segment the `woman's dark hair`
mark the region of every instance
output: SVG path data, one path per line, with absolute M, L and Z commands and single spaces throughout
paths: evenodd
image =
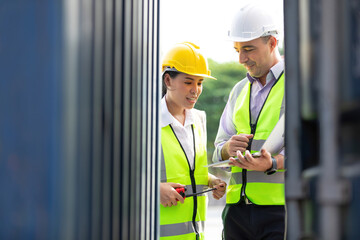
M 164 81 L 165 75 L 166 74 L 170 74 L 168 75 L 172 78 L 174 78 L 181 72 L 173 71 L 165 71 L 162 76 L 162 97 L 164 97 L 164 95 L 165 95 L 167 91 L 167 87 Z

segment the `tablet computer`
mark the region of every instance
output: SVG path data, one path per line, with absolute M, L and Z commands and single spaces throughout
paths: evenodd
M 272 156 L 279 154 L 284 147 L 285 139 L 285 114 L 283 114 L 277 123 L 267 139 L 264 143 L 261 149 L 264 149 L 271 153 Z M 232 165 L 229 165 L 230 161 L 231 160 L 225 160 L 223 161 L 222 161 L 206 165 L 206 167 L 232 167 Z M 259 157 L 260 156 L 260 152 L 259 152 L 252 154 L 254 158 L 255 157 Z

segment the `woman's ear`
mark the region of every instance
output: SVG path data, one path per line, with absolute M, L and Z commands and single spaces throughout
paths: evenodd
M 169 88 L 171 84 L 171 78 L 169 74 L 167 73 L 165 73 L 164 76 L 164 82 L 166 87 Z

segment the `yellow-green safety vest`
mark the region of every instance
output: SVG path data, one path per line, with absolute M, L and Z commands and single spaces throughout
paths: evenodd
M 285 108 L 284 93 L 284 84 L 285 78 L 283 73 L 279 78 L 270 91 L 260 112 L 257 121 L 252 126 L 250 116 L 250 103 L 251 85 L 249 80 L 244 86 L 236 100 L 233 116 L 233 121 L 238 134 L 242 133 L 247 134 L 254 134 L 253 138 L 250 142 L 250 152 L 252 153 L 260 151 L 263 144 L 268 137 L 278 121 L 280 117 L 284 112 Z M 227 192 L 227 196 L 226 203 L 231 204 L 239 202 L 242 194 L 254 204 L 263 205 L 284 205 L 285 201 L 284 188 L 284 170 L 278 170 L 275 174 L 267 175 L 263 172 L 247 170 L 237 167 L 232 167 L 232 171 Z
M 201 136 L 201 128 L 196 127 L 197 122 L 196 120 L 192 127 L 194 139 L 195 153 L 194 170 L 191 170 L 186 156 L 182 147 L 170 125 L 163 127 L 161 131 L 161 145 L 162 149 L 161 170 L 161 182 L 172 182 L 186 185 L 187 191 L 184 193 L 188 194 L 201 191 L 208 186 L 208 169 L 203 166 L 207 165 L 206 143 L 203 142 Z M 206 215 L 207 198 L 205 194 L 195 197 L 186 197 L 183 205 L 179 202 L 176 206 L 166 207 L 160 205 L 160 240 L 195 240 L 198 235 L 198 239 L 204 239 L 204 227 Z

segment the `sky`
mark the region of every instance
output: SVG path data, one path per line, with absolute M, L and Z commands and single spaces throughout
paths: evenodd
M 160 59 L 162 59 L 164 53 L 176 43 L 187 41 L 192 42 L 199 46 L 205 56 L 219 62 L 238 61 L 238 56 L 233 47 L 233 42 L 227 40 L 227 34 L 230 27 L 231 20 L 236 11 L 244 4 L 250 1 L 248 0 L 160 0 Z M 265 1 L 259 0 L 251 0 L 251 2 L 257 2 L 260 4 L 265 4 L 269 10 L 275 13 L 279 22 L 283 23 L 283 0 L 269 0 Z

